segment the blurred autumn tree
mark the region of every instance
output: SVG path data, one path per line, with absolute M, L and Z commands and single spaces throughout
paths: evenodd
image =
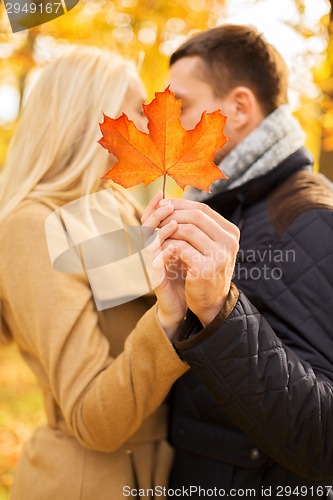
M 316 82 L 321 90 L 321 95 L 319 119 L 321 132 L 320 153 L 320 170 L 333 181 L 333 0 L 330 0 L 331 7 L 328 25 L 328 31 L 329 37 L 327 50 L 325 59 L 323 63 L 318 69 L 314 70 L 314 78 Z
M 307 146 L 314 155 L 318 169 L 333 181 L 333 37 L 333 0 L 329 0 L 330 10 L 328 14 L 321 19 L 321 28 L 324 27 L 327 35 L 327 44 L 323 62 L 318 66 L 312 68 L 313 79 L 318 91 L 313 95 L 301 95 L 300 100 L 300 104 L 295 114 L 307 134 Z M 304 8 L 304 0 L 297 0 L 299 5 L 300 18 L 298 23 L 294 25 L 295 29 L 302 33 L 305 38 L 311 37 L 313 33 L 305 29 L 302 19 L 305 15 Z M 311 54 L 305 54 L 305 58 L 307 57 L 311 58 Z
M 7 85 L 16 91 L 21 104 L 27 76 L 34 67 L 54 58 L 65 43 L 90 44 L 117 50 L 126 56 L 137 60 L 142 66 L 141 74 L 147 87 L 149 98 L 156 91 L 165 87 L 169 54 L 187 37 L 196 31 L 215 26 L 226 18 L 227 5 L 232 0 L 80 0 L 79 4 L 64 16 L 38 27 L 12 35 L 3 4 L 0 5 L 0 85 Z M 296 114 L 309 134 L 308 145 L 318 159 L 319 158 L 321 130 L 322 125 L 329 131 L 328 124 L 333 121 L 333 106 L 331 116 L 329 103 L 326 109 L 323 103 L 319 103 L 321 96 L 314 99 L 302 98 L 300 111 Z M 298 20 L 293 23 L 293 28 L 306 38 L 318 35 L 318 26 L 313 31 L 306 22 L 306 0 L 289 0 L 297 6 Z M 331 61 L 332 46 L 330 42 L 326 63 L 316 75 L 316 81 L 325 94 L 325 102 L 330 102 L 328 85 L 333 90 L 333 83 L 327 77 L 327 73 L 332 80 Z M 0 168 L 3 163 L 8 142 L 15 126 L 15 119 L 2 125 L 0 116 Z M 330 25 L 325 17 L 320 24 L 319 31 Z M 249 0 L 247 4 L 265 3 L 265 0 Z M 329 125 L 333 132 L 333 124 Z
M 0 80 L 2 85 L 7 84 L 16 87 L 22 100 L 24 86 L 28 74 L 35 66 L 53 59 L 63 44 L 73 43 L 80 44 L 90 44 L 117 50 L 127 57 L 137 60 L 142 67 L 141 74 L 146 84 L 149 96 L 152 97 L 154 91 L 164 89 L 166 78 L 168 56 L 177 45 L 191 33 L 215 25 L 217 18 L 222 14 L 224 2 L 219 0 L 82 0 L 78 5 L 64 16 L 35 28 L 11 35 L 8 21 L 3 5 L 0 6 L 0 34 L 0 60 Z M 0 133 L 0 165 L 3 163 L 6 143 L 10 135 L 8 127 Z M 13 128 L 15 123 L 8 125 Z

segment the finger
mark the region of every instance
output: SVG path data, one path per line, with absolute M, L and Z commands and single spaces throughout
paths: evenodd
M 160 255 L 162 252 L 162 245 L 174 232 L 177 227 L 177 222 L 173 222 L 166 226 L 157 232 L 148 240 L 147 245 L 142 251 L 142 256 L 145 262 L 148 274 L 152 273 L 152 276 L 156 275 L 153 264 L 156 259 L 161 258 Z
M 145 222 L 141 225 L 146 228 L 155 230 L 162 222 L 165 218 L 171 215 L 174 209 L 172 204 L 170 203 L 154 210 L 151 213 L 145 220 Z M 170 218 L 169 223 L 171 220 Z
M 196 202 L 197 201 L 175 198 L 171 198 L 167 200 L 162 200 L 159 202 L 159 206 L 163 206 L 167 202 L 171 202 L 175 209 L 176 210 L 199 210 L 204 213 L 212 219 L 217 223 L 224 229 L 229 232 L 231 232 L 238 235 L 239 231 L 237 227 L 229 221 L 208 206 L 204 203 Z
M 199 252 L 204 256 L 214 256 L 220 246 L 216 242 L 212 241 L 206 233 L 199 228 L 195 224 L 189 223 L 183 224 L 178 224 L 175 232 L 173 233 L 172 238 L 175 240 L 181 240 L 190 244 L 193 248 Z
M 174 256 L 182 261 L 185 267 L 186 271 L 186 280 L 195 280 L 199 279 L 210 280 L 215 276 L 215 266 L 210 262 L 209 262 L 189 244 L 183 241 L 172 240 L 172 244 L 170 241 L 170 246 L 172 246 Z M 197 292 L 200 293 L 200 287 Z
M 200 267 L 199 263 L 203 261 L 203 257 L 202 254 L 186 241 L 173 239 L 174 238 L 168 238 L 162 246 L 163 251 L 168 247 L 172 249 L 173 255 L 179 259 L 183 262 L 188 266 L 193 267 L 198 266 Z
M 160 250 L 151 261 L 145 254 L 144 261 L 146 266 L 146 270 L 150 281 L 151 288 L 155 289 L 159 286 L 165 281 L 166 277 L 166 267 L 172 258 L 174 258 L 174 251 L 172 247 L 167 247 L 163 250 Z
M 163 197 L 163 193 L 160 189 L 153 197 L 148 204 L 141 218 L 142 225 L 153 212 L 157 207 L 159 203 Z
M 165 281 L 166 275 L 164 260 L 163 252 L 161 250 L 156 257 L 150 262 L 145 260 L 146 266 L 146 270 L 149 278 L 150 284 L 152 289 L 155 289 L 159 286 Z
M 192 210 L 174 210 L 172 214 L 172 220 L 176 220 L 180 224 L 192 224 L 194 225 L 203 232 L 213 241 L 219 243 L 226 238 L 227 234 L 225 229 L 220 226 L 217 222 L 207 215 L 202 211 L 198 209 L 194 209 Z M 170 222 L 171 218 L 169 215 L 167 218 L 162 221 L 159 227 L 162 227 Z
M 155 252 L 161 248 L 161 246 L 165 241 L 168 238 L 177 230 L 177 222 L 172 220 L 165 226 L 157 231 L 146 241 L 145 245 L 145 249 L 150 251 L 151 252 Z
M 162 255 L 164 265 L 165 267 L 173 263 L 174 263 L 175 257 L 175 251 L 173 247 L 171 246 L 166 246 L 161 252 L 161 257 Z

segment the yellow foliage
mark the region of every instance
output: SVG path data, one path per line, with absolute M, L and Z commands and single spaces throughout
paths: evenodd
M 118 51 L 124 55 L 135 60 L 141 68 L 141 73 L 147 88 L 149 100 L 153 97 L 154 92 L 163 90 L 166 85 L 169 54 L 190 34 L 216 25 L 217 21 L 224 17 L 226 0 L 80 0 L 78 4 L 65 15 L 43 25 L 13 35 L 9 33 L 9 24 L 3 5 L 0 5 L 0 33 L 0 82 L 8 82 L 22 92 L 24 87 L 27 73 L 37 64 L 41 64 L 53 58 L 58 45 L 71 43 L 96 45 Z M 314 75 L 323 92 L 329 96 L 333 88 L 331 43 L 326 60 L 322 67 L 315 70 Z M 318 123 L 314 124 L 306 117 L 304 109 L 300 109 L 298 115 L 309 136 L 308 144 L 318 160 L 319 150 L 318 143 L 321 133 Z M 299 20 L 293 27 L 306 38 L 312 34 L 302 21 L 306 9 L 304 0 L 293 0 L 300 14 Z M 5 145 L 11 133 L 0 129 L 0 167 L 3 162 Z M 328 99 L 319 105 L 323 115 L 330 114 L 331 103 Z M 322 21 L 322 26 L 327 28 L 329 20 L 327 15 Z M 314 102 L 312 108 L 318 110 L 318 103 Z M 309 101 L 305 109 L 311 108 Z
M 54 57 L 58 45 L 71 43 L 89 44 L 116 50 L 142 64 L 141 74 L 147 87 L 149 99 L 153 97 L 153 92 L 164 89 L 166 85 L 169 54 L 190 34 L 216 25 L 218 18 L 223 18 L 226 0 L 80 0 L 79 4 L 65 15 L 41 26 L 12 35 L 3 3 L 0 3 L 0 83 L 15 86 L 22 95 L 27 75 L 35 66 L 46 62 Z M 7 498 L 12 479 L 12 474 L 20 449 L 33 427 L 42 420 L 41 403 L 33 377 L 24 366 L 15 349 L 8 347 L 0 350 L 0 498 Z M 314 70 L 314 78 L 323 93 L 316 100 L 302 99 L 300 108 L 296 114 L 307 134 L 307 145 L 314 155 L 318 166 L 321 148 L 333 152 L 333 44 L 330 38 L 326 59 L 322 65 Z M 14 122 L 0 128 L 0 169 L 3 164 L 9 141 L 15 127 Z M 182 192 L 172 181 L 168 182 L 168 196 L 179 196 Z M 148 197 L 140 188 L 133 188 L 134 193 L 144 203 Z M 304 14 L 305 0 L 294 0 L 302 16 Z M 148 189 L 148 196 L 160 187 L 162 181 L 157 181 Z M 295 27 L 306 37 L 312 35 L 299 24 Z M 321 21 L 324 26 L 328 26 L 328 17 Z M 249 0 L 249 3 L 259 0 Z

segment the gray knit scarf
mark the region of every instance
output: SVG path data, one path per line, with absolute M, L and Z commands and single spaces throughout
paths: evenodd
M 219 168 L 230 178 L 227 180 L 219 180 L 212 184 L 210 194 L 192 187 L 186 191 L 185 198 L 200 201 L 204 201 L 215 195 L 242 185 L 255 178 L 263 175 L 274 169 L 285 159 L 304 145 L 304 134 L 299 124 L 290 111 L 288 105 L 281 105 L 263 120 L 260 125 L 239 144 L 225 157 L 219 165 Z

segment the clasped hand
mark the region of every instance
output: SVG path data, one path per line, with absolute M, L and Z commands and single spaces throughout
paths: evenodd
M 223 307 L 229 292 L 239 245 L 239 230 L 236 226 L 224 218 L 205 204 L 183 199 L 163 199 L 161 190 L 152 199 L 148 205 L 141 219 L 142 225 L 154 231 L 155 238 L 148 241 L 146 258 L 150 263 L 148 267 L 153 278 L 152 283 L 156 282 L 155 292 L 158 300 L 158 317 L 167 334 L 171 338 L 175 330 L 184 317 L 187 307 L 198 317 L 204 327 L 209 324 Z

